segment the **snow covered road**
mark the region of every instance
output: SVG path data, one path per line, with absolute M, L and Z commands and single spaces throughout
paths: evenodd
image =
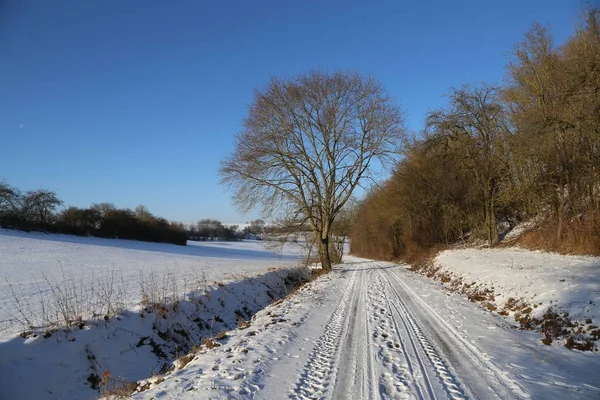
M 333 398 L 411 398 L 424 399 L 447 398 L 455 399 L 474 398 L 491 398 L 496 395 L 504 399 L 528 397 L 526 393 L 500 369 L 467 342 L 432 309 L 413 292 L 392 267 L 373 262 L 357 263 L 348 271 L 351 275 L 347 289 L 342 296 L 330 321 L 332 326 L 326 326 L 323 334 L 319 340 L 322 344 L 313 358 L 308 360 L 297 388 L 298 398 L 323 398 L 331 394 Z M 332 369 L 332 374 L 327 374 L 327 369 Z
M 164 382 L 139 395 L 149 398 L 238 398 L 281 399 L 529 399 L 600 398 L 600 360 L 598 355 L 542 345 L 538 333 L 517 331 L 507 326 L 503 319 L 454 294 L 445 291 L 442 286 L 399 265 L 348 257 L 345 264 L 285 301 L 268 307 L 253 318 L 250 334 L 247 330 L 234 331 L 222 346 L 201 354 L 185 368 L 166 376 Z

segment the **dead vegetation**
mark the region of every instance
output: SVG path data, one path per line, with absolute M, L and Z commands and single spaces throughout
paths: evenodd
M 39 308 L 34 307 L 36 299 L 27 298 L 17 289 L 11 288 L 24 329 L 19 336 L 24 339 L 41 336 L 45 339 L 54 338 L 59 342 L 69 342 L 77 340 L 72 334 L 73 330 L 92 329 L 99 324 L 108 327 L 114 323 L 115 332 L 119 331 L 119 323 L 125 318 L 150 319 L 152 332 L 139 333 L 128 331 L 140 337 L 130 344 L 132 351 L 147 345 L 156 357 L 165 361 L 159 371 L 153 371 L 160 375 L 140 383 L 118 376 L 97 361 L 96 357 L 87 345 L 86 350 L 89 369 L 86 379 L 89 386 L 103 396 L 110 398 L 125 398 L 137 391 L 144 391 L 161 381 L 161 376 L 174 370 L 184 368 L 200 353 L 222 346 L 222 341 L 226 340 L 230 329 L 246 329 L 250 327 L 258 305 L 253 298 L 240 293 L 239 309 L 234 310 L 234 319 L 219 315 L 221 307 L 225 307 L 225 298 L 232 295 L 232 285 L 240 285 L 237 281 L 229 283 L 217 282 L 210 287 L 203 276 L 191 284 L 198 288 L 194 291 L 177 285 L 174 274 L 168 271 L 161 275 L 140 275 L 141 310 L 137 313 L 125 311 L 124 300 L 125 287 L 118 274 L 111 273 L 97 281 L 98 287 L 91 288 L 84 285 L 82 280 L 66 275 L 65 281 L 57 283 L 44 279 L 50 290 L 42 290 L 40 285 Z M 280 302 L 293 295 L 305 284 L 327 272 L 321 269 L 310 270 L 303 267 L 292 269 L 276 269 L 266 272 L 274 275 L 273 279 L 262 277 L 240 277 L 241 280 L 252 280 L 257 287 L 263 287 L 271 303 Z M 111 314 L 92 312 L 99 309 Z M 92 315 L 88 320 L 81 315 Z
M 173 362 L 165 364 L 157 376 L 136 383 L 134 389 L 129 395 L 136 392 L 143 392 L 164 381 L 164 375 L 168 375 L 173 371 L 185 368 L 188 364 L 208 351 L 221 347 L 229 335 L 228 330 L 223 330 L 210 336 L 203 338 L 199 344 L 193 345 L 189 351 L 182 356 L 178 356 Z M 283 297 L 273 301 L 270 305 L 276 305 L 293 296 L 306 284 L 329 272 L 328 270 L 320 269 L 312 269 L 309 275 L 300 270 L 292 271 L 283 278 L 283 283 L 286 288 L 287 294 Z M 243 330 L 247 329 L 251 326 L 255 316 L 246 306 L 241 309 L 235 310 L 237 329 Z M 267 328 L 271 325 L 289 321 L 269 311 L 267 313 L 271 318 L 271 322 L 267 323 L 263 328 Z M 254 336 L 258 334 L 258 330 L 250 330 L 245 336 Z M 243 349 L 242 352 L 247 353 L 249 349 Z M 151 310 L 156 310 L 156 307 L 151 307 Z
M 526 220 L 537 220 L 538 225 L 511 244 L 568 254 L 600 255 L 600 167 L 599 146 L 600 106 L 598 65 L 600 60 L 600 10 L 593 6 L 583 14 L 569 38 L 557 47 L 548 28 L 535 23 L 508 56 L 506 81 L 500 86 L 464 86 L 450 90 L 446 107 L 428 112 L 424 134 L 408 144 L 391 177 L 369 193 L 358 208 L 350 236 L 352 255 L 385 260 L 401 259 L 417 264 L 421 261 L 411 259 L 439 244 L 454 245 L 479 240 L 494 247 L 507 231 Z
M 552 220 L 546 221 L 535 228 L 524 233 L 512 241 L 504 243 L 500 243 L 500 246 L 517 246 L 533 250 L 543 250 L 555 252 L 562 254 L 588 255 L 595 256 L 600 255 L 600 223 L 595 219 L 591 221 L 578 218 L 572 220 L 564 223 L 562 234 L 559 240 L 556 235 L 556 221 Z

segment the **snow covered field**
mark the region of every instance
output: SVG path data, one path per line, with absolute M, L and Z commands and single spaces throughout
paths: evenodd
M 180 352 L 205 338 L 233 328 L 272 301 L 288 294 L 303 271 L 292 268 L 300 262 L 293 249 L 279 257 L 264 248 L 262 242 L 192 242 L 186 247 L 163 244 L 18 232 L 2 230 L 0 234 L 0 272 L 5 279 L 0 284 L 0 307 L 4 329 L 0 336 L 0 399 L 37 398 L 88 399 L 156 373 Z M 56 307 L 60 317 L 64 304 L 76 306 L 81 302 L 89 303 L 79 311 L 96 310 L 94 300 L 105 298 L 110 290 L 111 304 L 122 303 L 119 315 L 101 313 L 90 319 L 85 315 L 69 329 L 59 326 L 27 328 L 14 321 L 32 318 L 41 323 L 47 322 L 41 316 L 53 316 Z M 145 304 L 139 304 L 146 295 L 154 298 L 145 299 Z M 29 330 L 22 338 L 15 334 Z M 95 290 L 100 296 L 90 295 Z
M 0 229 L 0 335 L 20 332 L 27 328 L 18 322 L 24 319 L 18 310 L 23 310 L 36 326 L 46 325 L 44 314 L 56 321 L 54 309 L 42 310 L 42 301 L 46 308 L 52 306 L 56 297 L 50 286 L 74 289 L 81 303 L 94 303 L 100 300 L 94 297 L 107 297 L 110 289 L 114 299 L 123 302 L 122 308 L 131 309 L 138 305 L 142 297 L 141 286 L 142 282 L 155 291 L 167 290 L 181 294 L 199 287 L 264 272 L 269 268 L 298 264 L 299 257 L 297 249 L 289 248 L 279 257 L 264 248 L 263 243 L 255 241 L 233 242 L 189 242 L 188 246 L 109 239 L 30 233 Z M 98 313 L 108 311 L 95 309 L 94 304 L 85 304 L 85 308 Z M 95 289 L 97 296 L 92 296 Z M 16 304 L 17 297 L 21 304 Z

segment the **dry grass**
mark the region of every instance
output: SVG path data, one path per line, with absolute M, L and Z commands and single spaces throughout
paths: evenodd
M 21 326 L 24 331 L 33 334 L 50 334 L 59 328 L 67 330 L 74 328 L 82 329 L 87 325 L 100 323 L 113 316 L 119 316 L 125 309 L 126 286 L 121 272 L 113 269 L 96 277 L 91 270 L 91 280 L 86 280 L 83 273 L 76 277 L 73 272 L 63 270 L 60 279 L 51 279 L 42 273 L 40 280 L 33 280 L 37 291 L 34 295 L 27 293 L 20 287 L 7 282 L 14 301 L 14 321 Z
M 59 330 L 80 329 L 91 324 L 108 324 L 113 316 L 119 318 L 124 309 L 126 291 L 122 276 L 118 273 L 112 272 L 95 280 L 89 284 L 84 284 L 84 280 L 64 274 L 62 282 L 52 282 L 44 277 L 44 284 L 38 284 L 39 297 L 32 299 L 21 290 L 9 284 L 19 315 L 19 321 L 25 329 L 20 336 L 24 338 L 42 335 L 46 338 L 51 336 Z M 209 296 L 206 280 L 204 276 L 188 283 L 194 287 L 178 286 L 175 275 L 167 270 L 160 273 L 145 274 L 140 271 L 140 292 L 143 308 L 140 316 L 145 319 L 150 313 L 155 320 L 153 330 L 164 341 L 172 344 L 176 335 L 188 338 L 188 332 L 169 324 L 170 317 L 181 309 L 184 303 L 194 304 L 198 307 L 202 306 L 202 296 Z M 131 382 L 119 377 L 114 377 L 97 362 L 94 354 L 86 347 L 92 372 L 87 378 L 91 387 L 107 398 L 126 398 L 136 391 L 145 391 L 153 384 L 159 383 L 161 378 L 154 381 Z M 299 268 L 286 275 L 283 282 L 288 293 L 280 293 L 287 298 L 293 296 L 303 285 L 330 271 Z M 204 338 L 200 345 L 189 342 L 192 352 L 181 357 L 169 364 L 171 368 L 182 368 L 194 359 L 198 353 L 221 346 L 218 341 L 227 338 L 227 332 L 223 331 L 211 338 Z M 176 351 L 170 353 L 149 336 L 140 338 L 137 348 L 148 344 L 159 358 L 171 359 L 187 349 L 178 341 Z M 237 321 L 239 328 L 246 328 L 251 324 L 245 319 L 251 317 L 250 311 L 243 307 L 244 312 Z M 213 329 L 205 322 L 198 329 Z M 214 320 L 220 322 L 224 321 L 216 314 Z M 218 288 L 225 284 L 215 283 Z M 247 335 L 255 335 L 255 330 Z
M 104 386 L 103 393 L 103 397 L 107 399 L 127 399 L 136 391 L 138 386 L 137 382 L 133 382 L 120 379 L 112 379 Z
M 221 345 L 220 343 L 216 341 L 211 338 L 205 338 L 202 343 L 206 348 L 211 349 L 218 347 L 222 346 Z
M 249 321 L 246 321 L 242 316 L 238 315 L 236 316 L 237 324 L 237 328 L 241 330 L 248 328 L 250 325 Z
M 527 249 L 551 251 L 563 254 L 590 255 L 600 255 L 600 224 L 591 221 L 585 222 L 574 220 L 565 223 L 563 231 L 560 240 L 557 236 L 557 223 L 553 220 L 548 220 L 540 225 L 535 229 L 526 232 L 515 240 L 505 243 L 500 244 L 500 246 L 512 246 L 516 245 Z
M 195 359 L 196 355 L 193 353 L 188 353 L 190 354 L 185 355 L 174 361 L 175 369 L 177 370 L 182 369 Z
M 225 339 L 228 335 L 229 334 L 226 331 L 220 332 L 213 337 L 217 340 L 221 340 Z
M 401 260 L 413 266 L 425 265 L 432 262 L 436 255 L 440 252 L 445 250 L 449 248 L 449 246 L 445 244 L 437 244 L 432 246 L 424 248 L 423 247 L 413 246 L 407 249 L 406 250 Z
M 150 380 L 145 381 L 137 386 L 136 391 L 138 393 L 140 393 L 149 390 L 153 385 L 157 385 L 165 381 L 164 377 L 162 375 L 150 379 Z

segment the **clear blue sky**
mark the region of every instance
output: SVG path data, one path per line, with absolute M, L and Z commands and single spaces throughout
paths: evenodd
M 240 215 L 230 201 L 230 193 L 218 184 L 219 161 L 233 150 L 233 142 L 253 96 L 253 90 L 266 84 L 271 76 L 291 76 L 313 69 L 350 69 L 375 76 L 406 111 L 408 127 L 419 131 L 427 111 L 444 104 L 443 96 L 451 86 L 480 82 L 501 83 L 507 54 L 534 21 L 550 25 L 558 44 L 570 34 L 581 9 L 581 0 L 444 1 L 272 1 L 56 0 L 0 0 L 0 179 L 25 190 L 44 188 L 55 190 L 67 205 L 85 206 L 106 200 L 124 208 L 144 204 L 156 215 L 185 222 L 211 217 L 227 223 L 246 222 L 258 215 Z

